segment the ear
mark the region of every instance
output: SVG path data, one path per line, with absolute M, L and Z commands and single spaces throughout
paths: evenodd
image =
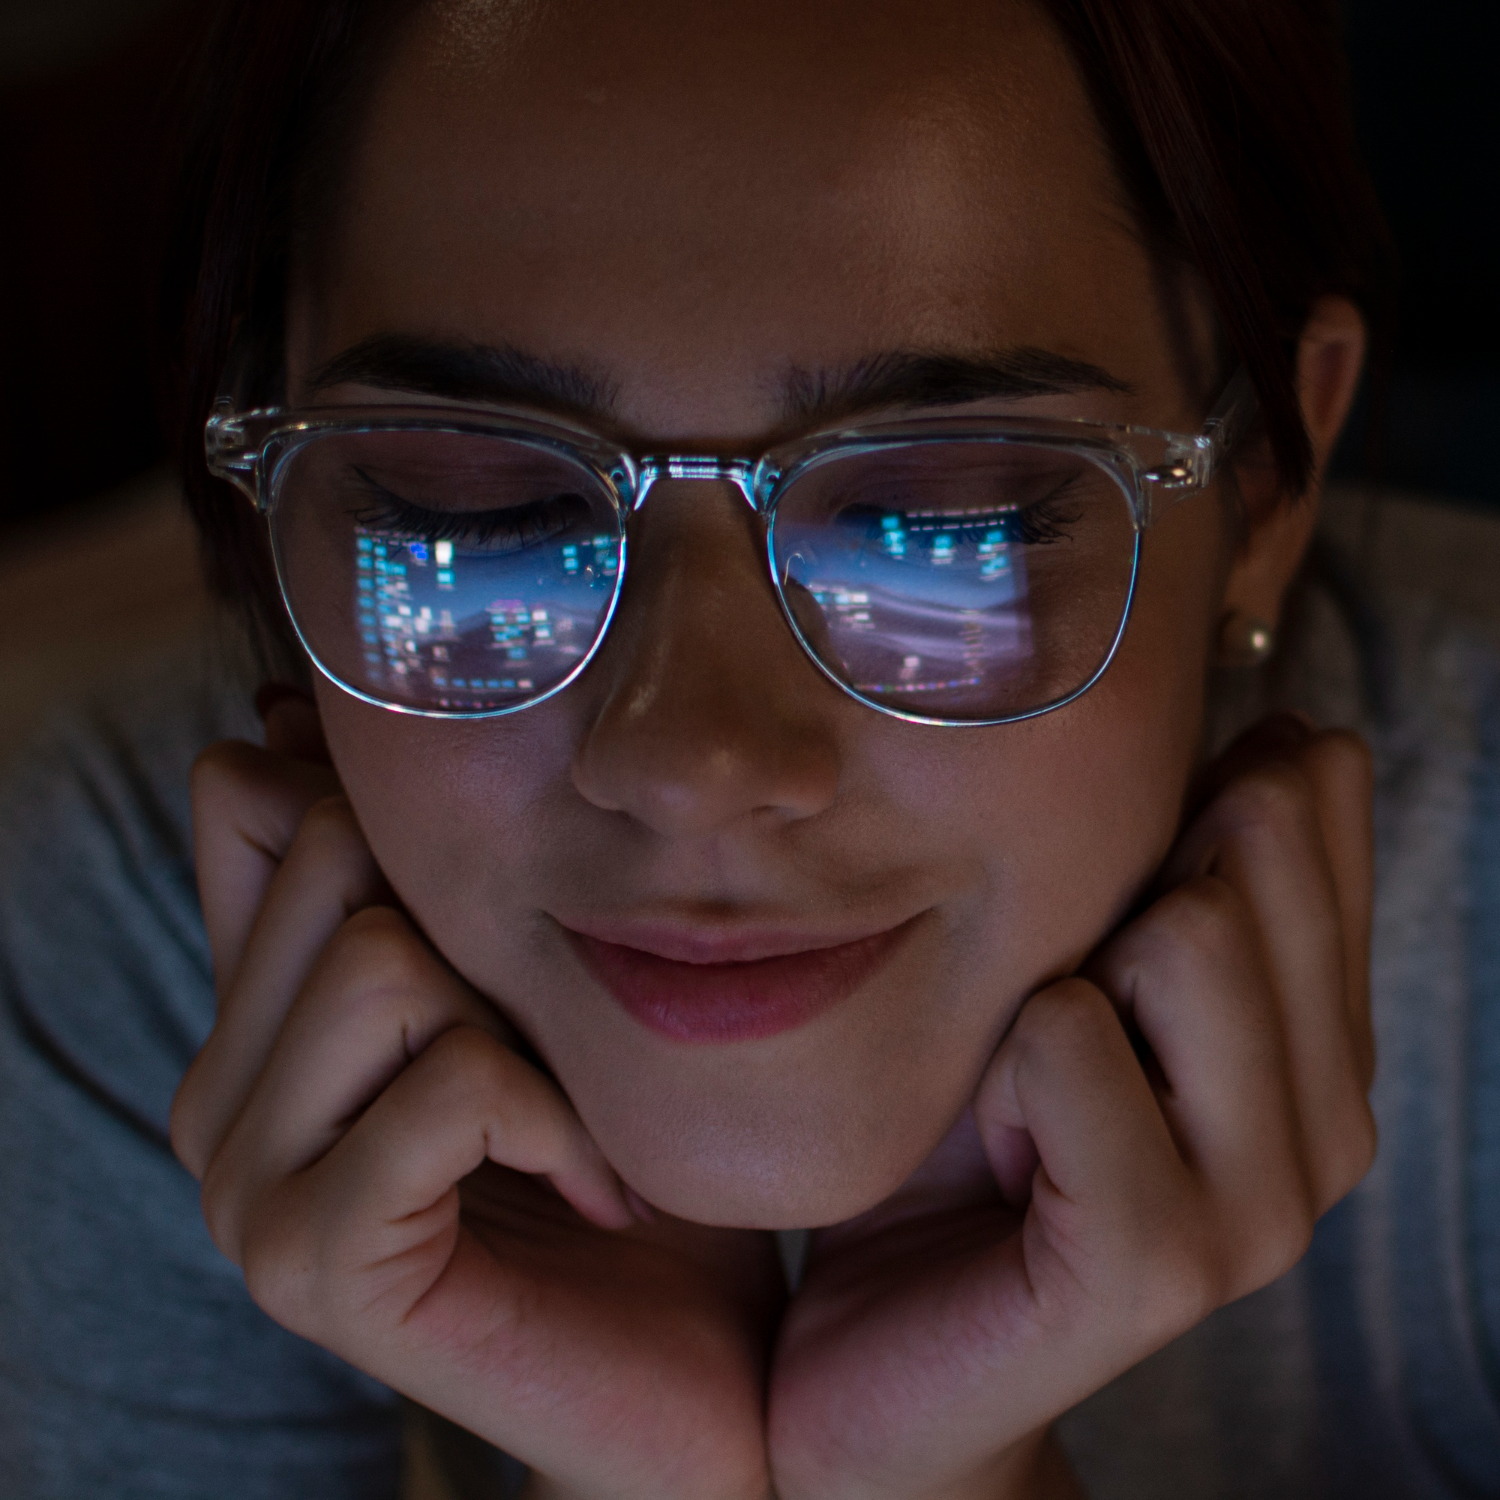
M 1314 302 L 1297 350 L 1297 374 L 1300 402 L 1313 453 L 1313 473 L 1306 493 L 1295 497 L 1269 498 L 1265 504 L 1250 504 L 1251 518 L 1232 562 L 1224 597 L 1224 620 L 1260 625 L 1274 632 L 1280 618 L 1285 594 L 1302 560 L 1316 524 L 1324 471 L 1353 401 L 1366 352 L 1367 336 L 1363 318 L 1352 302 L 1341 296 L 1325 296 Z M 1246 495 L 1275 488 L 1265 455 L 1248 460 L 1240 480 Z

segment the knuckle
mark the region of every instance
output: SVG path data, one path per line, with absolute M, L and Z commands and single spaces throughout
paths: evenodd
M 264 752 L 247 741 L 237 740 L 223 740 L 209 745 L 200 752 L 194 761 L 190 773 L 191 782 L 211 786 L 251 779 Z
M 498 1043 L 478 1027 L 462 1024 L 450 1028 L 429 1047 L 434 1066 L 443 1071 L 446 1088 L 477 1104 L 493 1101 L 496 1095 L 506 1093 L 506 1056 Z
M 1209 1203 L 1191 1199 L 1159 1217 L 1147 1233 L 1151 1240 L 1131 1256 L 1141 1315 L 1163 1343 L 1200 1323 L 1219 1308 L 1265 1286 L 1286 1273 L 1302 1259 L 1311 1243 L 1316 1217 L 1306 1183 L 1299 1178 L 1290 1189 L 1269 1202 L 1258 1198 L 1252 1217 L 1236 1214 L 1226 1221 Z
M 321 1252 L 293 1215 L 279 1211 L 273 1200 L 247 1224 L 243 1232 L 241 1267 L 249 1294 L 258 1307 L 280 1325 L 303 1336 L 316 1339 L 328 1299 L 323 1290 L 326 1279 Z
M 1311 1243 L 1316 1217 L 1310 1194 L 1304 1189 L 1287 1195 L 1283 1202 L 1260 1215 L 1256 1231 L 1242 1242 L 1230 1295 L 1236 1297 L 1246 1295 L 1271 1283 L 1292 1269 L 1305 1255 Z
M 190 1069 L 173 1098 L 169 1118 L 169 1140 L 174 1154 L 180 1163 L 201 1183 L 207 1166 L 209 1154 L 203 1136 L 200 1105 L 194 1075 Z
M 1374 787 L 1374 759 L 1370 746 L 1360 735 L 1348 729 L 1330 729 L 1320 733 L 1311 741 L 1305 753 L 1311 759 L 1342 778 L 1362 787 Z
M 1243 897 L 1225 880 L 1215 875 L 1206 874 L 1195 877 L 1179 886 L 1162 899 L 1155 914 L 1160 941 L 1173 947 L 1208 953 L 1222 951 L 1226 941 L 1237 940 L 1248 928 L 1249 916 Z
M 189 789 L 193 805 L 200 813 L 213 810 L 238 799 L 258 785 L 262 778 L 261 762 L 265 752 L 245 741 L 227 740 L 212 744 L 201 751 L 193 763 L 189 775 Z
M 296 1011 L 303 1024 L 347 1033 L 401 1032 L 409 1059 L 428 1050 L 440 1036 L 457 1027 L 481 1027 L 485 1021 L 484 1009 L 464 983 L 446 967 L 404 913 L 387 905 L 361 908 L 339 925 L 319 956 L 314 971 L 298 996 Z
M 1355 1173 L 1350 1185 L 1350 1189 L 1359 1182 L 1373 1166 L 1379 1149 L 1379 1131 L 1374 1112 L 1367 1099 L 1362 1096 L 1359 1105 L 1353 1130 L 1354 1138 L 1350 1158 Z
M 255 1187 L 233 1150 L 220 1150 L 209 1165 L 203 1182 L 202 1205 L 204 1219 L 216 1248 L 239 1267 L 253 1303 L 284 1328 L 314 1341 L 324 1341 L 339 1313 L 338 1247 L 318 1226 L 329 1216 L 311 1211 L 312 1201 L 296 1177 Z
M 200 1200 L 204 1220 L 212 1242 L 226 1258 L 237 1264 L 242 1262 L 241 1230 L 242 1198 L 239 1175 L 227 1158 L 227 1153 L 221 1149 L 210 1158 L 204 1168 L 201 1180 Z
M 340 853 L 354 840 L 362 842 L 350 803 L 345 796 L 336 794 L 319 798 L 309 806 L 303 816 L 298 832 L 298 840 Z
M 1145 1268 L 1142 1300 L 1156 1335 L 1164 1341 L 1199 1323 L 1229 1298 L 1222 1266 L 1202 1222 L 1202 1215 L 1187 1204 L 1158 1226 L 1153 1242 L 1140 1257 L 1137 1264 Z
M 419 936 L 401 913 L 387 906 L 364 907 L 344 921 L 327 944 L 318 966 L 321 981 L 316 987 L 328 997 L 319 1003 L 336 1011 L 363 1015 L 395 1007 L 409 1009 L 433 998 L 434 965 Z
M 1312 797 L 1305 773 L 1294 762 L 1274 761 L 1261 764 L 1237 779 L 1223 794 L 1223 812 L 1231 823 L 1282 830 L 1305 823 L 1312 814 Z
M 519 1087 L 514 1058 L 499 1042 L 477 1026 L 461 1023 L 446 1028 L 425 1047 L 421 1060 L 430 1087 L 440 1087 L 444 1098 L 451 1107 L 473 1119 L 486 1118 L 503 1130 L 511 1128 L 523 1117 L 534 1126 L 537 1101 L 532 1090 Z
M 1378 1131 L 1373 1111 L 1363 1097 L 1351 1108 L 1324 1163 L 1322 1192 L 1317 1207 L 1320 1212 L 1325 1212 L 1354 1189 L 1369 1171 L 1374 1162 L 1378 1147 Z
M 412 983 L 430 968 L 421 941 L 408 919 L 397 909 L 382 904 L 362 908 L 343 921 L 329 941 L 328 949 L 340 966 L 357 972 L 368 982 L 384 983 L 397 987 Z
M 1214 875 L 1194 876 L 1164 895 L 1128 932 L 1130 963 L 1156 973 L 1199 977 L 1207 970 L 1221 968 L 1228 958 L 1239 968 L 1255 960 L 1258 953 L 1251 916 L 1243 897 L 1226 880 Z
M 1257 1195 L 1253 1205 L 1241 1203 L 1225 1225 L 1221 1235 L 1226 1273 L 1223 1301 L 1233 1300 L 1259 1290 L 1287 1273 L 1302 1259 L 1311 1244 L 1319 1212 L 1312 1181 L 1302 1167 L 1287 1162 L 1280 1189 L 1270 1189 Z
M 1015 1044 L 1023 1050 L 1035 1047 L 1074 1047 L 1088 1044 L 1096 1038 L 1101 1027 L 1118 1025 L 1113 1005 L 1098 987 L 1082 979 L 1070 978 L 1055 983 L 1031 998 L 1017 1016 L 1013 1034 Z

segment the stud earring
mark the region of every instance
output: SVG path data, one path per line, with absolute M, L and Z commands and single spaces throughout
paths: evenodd
M 1220 665 L 1231 667 L 1251 667 L 1259 665 L 1268 659 L 1276 649 L 1275 629 L 1264 621 L 1237 611 L 1232 611 L 1224 619 L 1220 627 L 1218 651 Z

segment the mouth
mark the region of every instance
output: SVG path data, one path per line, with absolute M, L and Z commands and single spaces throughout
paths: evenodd
M 633 1019 L 660 1035 L 680 1043 L 716 1044 L 763 1039 L 800 1027 L 847 999 L 891 957 L 914 925 L 915 918 L 896 927 L 851 941 L 797 947 L 797 937 L 740 933 L 720 938 L 664 932 L 636 936 L 633 945 L 564 928 L 587 970 Z M 652 949 L 635 945 L 650 941 Z

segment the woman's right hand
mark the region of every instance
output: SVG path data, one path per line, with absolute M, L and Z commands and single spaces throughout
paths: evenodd
M 450 969 L 395 903 L 321 752 L 312 704 L 290 697 L 267 711 L 267 749 L 234 742 L 210 748 L 196 765 L 193 788 L 199 883 L 220 996 L 216 1025 L 175 1098 L 171 1133 L 178 1156 L 202 1183 L 204 1212 L 216 1245 L 242 1268 L 252 1297 L 273 1319 L 530 1464 L 533 1495 L 758 1500 L 768 1493 L 761 1403 L 768 1343 L 784 1290 L 770 1237 L 704 1229 L 659 1217 L 639 1223 L 619 1182 L 556 1084 L 518 1054 L 500 1013 Z

